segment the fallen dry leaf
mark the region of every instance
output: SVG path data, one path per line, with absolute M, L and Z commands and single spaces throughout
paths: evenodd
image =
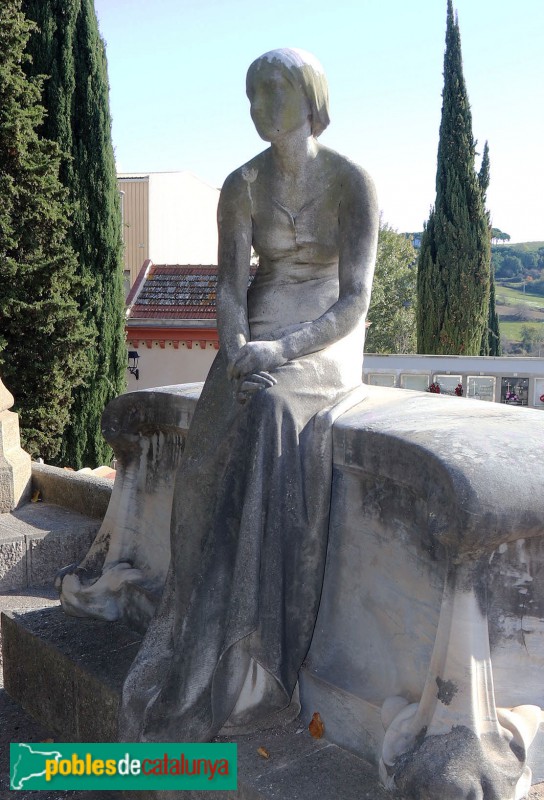
M 38 490 L 36 490 L 32 493 L 31 502 L 35 503 L 39 501 L 40 499 L 40 491 Z
M 310 733 L 313 738 L 318 739 L 322 738 L 324 734 L 325 727 L 323 722 L 318 712 L 314 712 L 314 713 L 308 727 Z
M 261 757 L 265 759 L 269 759 L 270 755 L 267 749 L 261 746 L 257 749 L 257 752 Z

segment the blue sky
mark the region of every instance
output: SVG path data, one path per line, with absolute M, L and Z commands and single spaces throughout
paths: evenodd
M 264 148 L 251 123 L 245 89 L 245 73 L 252 60 L 269 49 L 287 46 L 300 47 L 314 53 L 325 66 L 330 88 L 332 122 L 321 141 L 363 165 L 375 179 L 384 219 L 399 231 L 420 231 L 433 202 L 441 102 L 446 0 L 273 0 L 94 0 L 101 31 L 107 45 L 114 143 L 119 171 L 156 171 L 189 170 L 213 185 L 220 186 L 228 173 Z M 544 241 L 544 1 L 534 0 L 500 3 L 495 0 L 457 0 L 465 73 L 473 117 L 473 130 L 481 151 L 486 138 L 490 145 L 491 175 L 488 203 L 494 225 L 512 235 L 512 241 Z

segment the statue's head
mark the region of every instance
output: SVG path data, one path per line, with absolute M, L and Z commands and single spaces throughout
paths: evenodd
M 253 102 L 258 82 L 273 70 L 282 75 L 288 83 L 301 93 L 307 101 L 312 135 L 318 137 L 330 123 L 329 112 L 328 85 L 323 68 L 320 63 L 312 54 L 300 49 L 283 48 L 270 51 L 257 58 L 250 66 L 246 78 L 246 90 L 249 100 Z

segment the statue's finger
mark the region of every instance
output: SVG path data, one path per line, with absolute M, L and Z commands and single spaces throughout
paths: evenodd
M 264 386 L 268 387 L 273 385 L 273 381 L 271 380 L 269 376 L 264 375 L 261 373 L 253 373 L 246 378 L 246 382 L 253 384 L 257 384 L 260 386 Z

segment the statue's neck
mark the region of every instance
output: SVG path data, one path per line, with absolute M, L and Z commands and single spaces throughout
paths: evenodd
M 281 173 L 292 175 L 300 174 L 316 157 L 320 146 L 314 136 L 310 134 L 305 130 L 293 132 L 271 143 L 272 156 L 276 167 Z

